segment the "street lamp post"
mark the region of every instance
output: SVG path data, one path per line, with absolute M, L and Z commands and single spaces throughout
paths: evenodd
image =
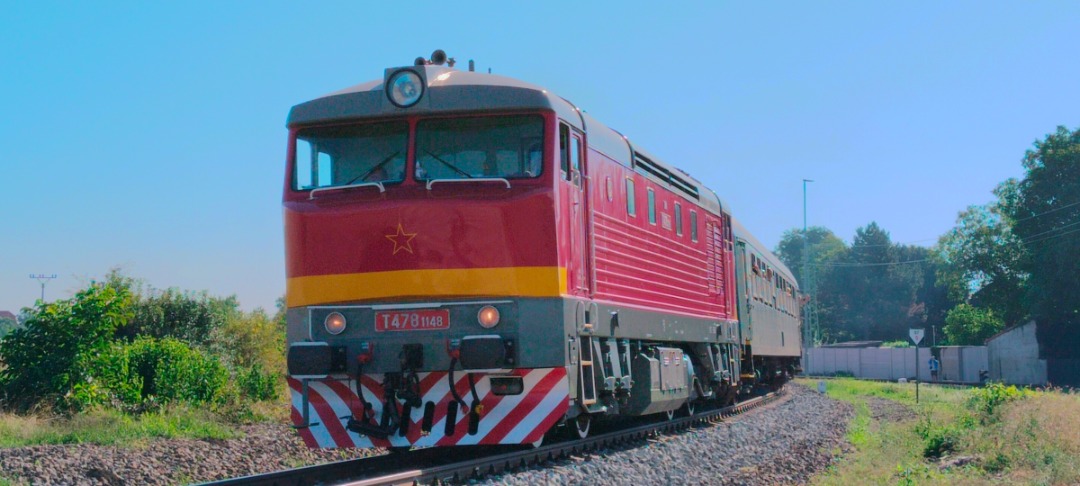
M 802 266 L 802 283 L 804 286 L 804 292 L 810 293 L 812 288 L 810 281 L 809 270 L 809 257 L 807 217 L 807 183 L 814 180 L 803 179 L 803 210 L 802 255 L 803 259 Z M 812 324 L 810 317 L 813 295 L 810 295 L 810 299 L 804 307 L 803 318 L 803 343 L 806 350 L 804 361 L 804 368 L 809 371 L 809 350 L 813 347 L 814 339 Z
M 44 304 L 45 298 L 45 285 L 49 280 L 58 278 L 56 274 L 47 275 L 43 274 L 30 274 L 29 278 L 37 280 L 41 286 L 41 300 Z

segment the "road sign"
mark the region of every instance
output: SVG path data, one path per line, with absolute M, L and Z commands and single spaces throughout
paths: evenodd
M 924 336 L 924 329 L 920 328 L 913 328 L 909 329 L 909 333 L 910 337 L 914 343 L 918 346 Z

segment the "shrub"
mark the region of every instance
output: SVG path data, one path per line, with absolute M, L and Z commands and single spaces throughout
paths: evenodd
M 221 329 L 215 333 L 214 352 L 226 358 L 235 370 L 237 386 L 240 393 L 246 397 L 256 400 L 269 400 L 277 398 L 282 388 L 285 369 L 285 331 L 279 320 L 270 318 L 261 308 L 249 313 L 234 314 Z
M 83 407 L 106 404 L 132 411 L 153 410 L 166 403 L 179 402 L 198 404 L 221 402 L 225 397 L 229 376 L 228 370 L 219 360 L 172 338 L 159 339 L 141 337 L 130 343 L 116 343 L 94 359 L 94 373 L 92 378 L 74 394 L 73 398 Z
M 141 397 L 145 400 L 153 398 L 163 401 L 185 401 L 193 403 L 202 403 L 219 401 L 229 380 L 228 370 L 216 358 L 208 356 L 178 340 L 170 338 L 161 339 L 139 338 L 129 346 L 130 371 L 137 374 L 142 380 Z
M 967 404 L 968 408 L 976 412 L 983 423 L 996 421 L 999 408 L 1004 403 L 1030 395 L 1030 393 L 1019 389 L 1012 385 L 1006 386 L 1001 383 L 991 383 L 983 387 L 972 389 L 971 395 L 968 399 Z
M 152 292 L 148 295 L 140 295 L 133 307 L 133 316 L 129 323 L 117 329 L 116 336 L 131 340 L 143 335 L 156 338 L 173 338 L 204 348 L 210 345 L 214 333 L 224 326 L 231 316 L 239 313 L 239 305 L 235 296 L 224 298 L 211 297 L 205 292 L 187 292 L 173 288 Z
M 920 421 L 915 428 L 916 433 L 923 439 L 924 443 L 922 454 L 925 458 L 939 458 L 957 450 L 959 446 L 962 435 L 962 425 L 953 424 L 941 425 L 932 422 L 928 414 L 924 420 Z
M 6 366 L 0 373 L 0 385 L 9 403 L 19 409 L 28 409 L 44 401 L 65 410 L 77 405 L 78 401 L 67 401 L 73 392 L 88 393 L 92 387 L 89 381 L 89 361 L 107 348 L 116 328 L 126 323 L 130 316 L 131 294 L 127 287 L 102 284 L 93 284 L 72 298 L 51 303 L 38 302 L 35 308 L 29 310 L 23 328 L 17 329 L 0 341 L 0 359 Z
M 272 400 L 277 398 L 282 383 L 280 374 L 263 370 L 262 366 L 257 363 L 246 370 L 242 369 L 237 371 L 237 383 L 241 394 L 245 397 L 260 401 L 265 400 Z
M 272 319 L 261 308 L 249 313 L 238 313 L 231 315 L 224 325 L 214 334 L 214 352 L 227 357 L 236 367 L 249 368 L 259 364 L 265 371 L 280 373 L 285 371 L 285 329 L 280 323 Z

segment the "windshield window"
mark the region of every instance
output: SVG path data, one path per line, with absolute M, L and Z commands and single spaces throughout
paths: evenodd
M 543 140 L 543 119 L 538 116 L 503 116 L 425 120 L 418 123 L 416 137 L 416 162 L 415 176 L 418 180 L 480 178 L 534 178 L 539 176 L 542 168 Z
M 293 189 L 300 190 L 374 182 L 393 183 L 404 180 L 408 133 L 408 124 L 402 121 L 362 125 L 314 128 L 302 130 L 297 134 L 293 180 Z

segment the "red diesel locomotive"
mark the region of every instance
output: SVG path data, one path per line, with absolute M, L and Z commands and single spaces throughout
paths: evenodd
M 594 418 L 685 412 L 704 401 L 731 402 L 740 390 L 757 383 L 775 383 L 796 370 L 800 353 L 798 295 L 789 271 L 737 224 L 715 193 L 685 173 L 656 158 L 567 101 L 539 87 L 505 77 L 455 69 L 438 50 L 431 59 L 385 70 L 384 77 L 292 107 L 289 117 L 288 169 L 283 196 L 287 263 L 288 363 L 294 425 L 310 447 L 392 447 L 536 443 L 558 426 L 583 437 Z

